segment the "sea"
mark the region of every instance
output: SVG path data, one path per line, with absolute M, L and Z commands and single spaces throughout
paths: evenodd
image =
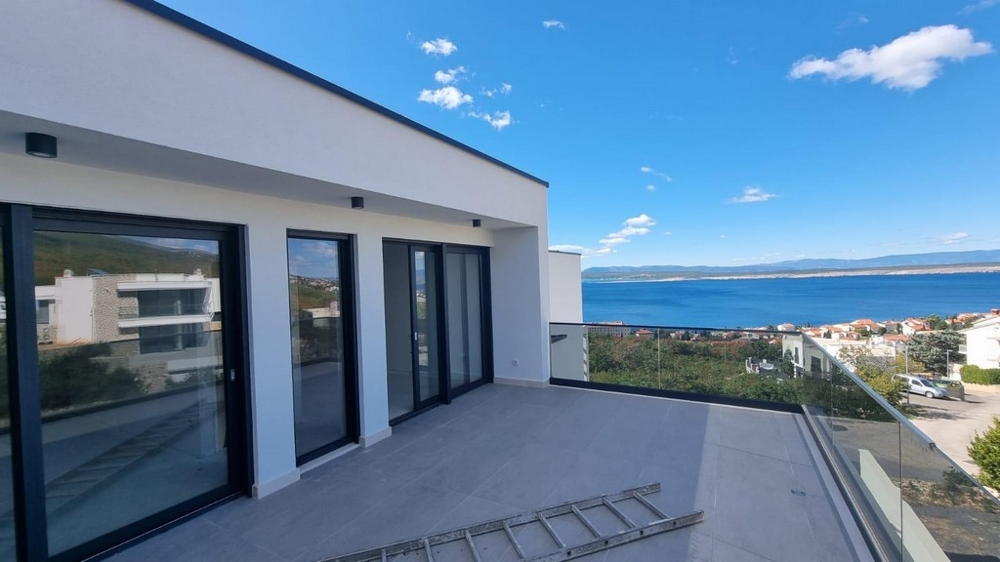
M 944 317 L 965 312 L 985 312 L 1000 307 L 1000 272 L 968 273 L 710 280 L 614 282 L 584 281 L 583 286 L 583 313 L 585 322 L 621 321 L 634 325 L 713 328 L 760 327 L 789 322 L 800 326 L 848 322 L 861 318 L 870 318 L 878 321 L 934 314 Z

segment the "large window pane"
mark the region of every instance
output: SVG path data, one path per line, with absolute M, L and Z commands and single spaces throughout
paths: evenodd
M 419 377 L 419 392 L 421 401 L 436 397 L 440 391 L 438 347 L 438 287 L 436 255 L 430 251 L 414 251 L 415 285 L 415 310 L 417 341 L 417 365 Z
M 43 425 L 43 443 L 50 553 L 55 554 L 228 484 L 227 436 L 223 368 L 219 241 L 36 231 L 34 240 L 37 311 L 37 325 Z
M 411 318 L 411 296 L 409 250 L 406 245 L 388 243 L 383 246 L 384 281 L 386 325 L 387 371 L 389 418 L 393 419 L 411 412 L 414 408 L 413 346 L 414 342 Z
M 448 279 L 448 322 L 449 338 L 450 382 L 452 389 L 483 379 L 483 363 L 482 312 L 480 258 L 479 254 L 461 253 L 449 253 L 446 258 L 446 267 Z
M 8 389 L 7 324 L 7 304 L 4 296 L 3 237 L 7 234 L 0 228 L 0 560 L 14 560 L 15 553 L 14 530 L 12 487 L 12 474 L 9 395 Z
M 288 243 L 290 308 L 293 363 L 292 367 L 294 402 L 296 456 L 302 456 L 347 438 L 348 432 L 345 356 L 341 259 L 343 249 L 341 241 L 297 238 L 289 238 Z

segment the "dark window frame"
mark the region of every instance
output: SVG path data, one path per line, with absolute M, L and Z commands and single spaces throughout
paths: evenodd
M 296 455 L 296 462 L 299 466 L 321 457 L 345 445 L 358 442 L 360 438 L 360 384 L 357 358 L 359 354 L 357 333 L 359 329 L 358 318 L 356 311 L 357 296 L 355 249 L 356 240 L 353 235 L 301 229 L 286 229 L 286 249 L 288 239 L 332 241 L 338 242 L 338 263 L 341 279 L 340 302 L 343 331 L 345 399 L 347 411 L 347 435 L 343 438 L 301 455 Z M 291 331 L 289 331 L 289 346 L 291 349 Z
M 249 361 L 246 227 L 241 225 L 103 212 L 71 210 L 22 204 L 0 203 L 0 226 L 3 230 L 4 286 L 7 302 L 8 361 L 14 494 L 15 538 L 19 560 L 38 560 L 69 561 L 117 552 L 138 541 L 238 496 L 249 496 L 254 479 Z M 34 235 L 36 231 L 217 240 L 219 244 L 219 275 L 227 281 L 222 293 L 223 308 L 229 312 L 222 333 L 225 365 L 228 369 L 226 386 L 229 469 L 228 484 L 143 518 L 55 555 L 49 555 L 45 493 L 44 468 L 34 291 Z

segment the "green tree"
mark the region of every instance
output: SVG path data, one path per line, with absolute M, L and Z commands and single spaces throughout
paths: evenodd
M 842 348 L 839 354 L 840 358 L 851 367 L 853 372 L 894 407 L 898 408 L 901 402 L 901 394 L 906 384 L 899 378 L 894 376 L 896 370 L 895 359 L 883 356 L 875 356 L 868 347 L 857 346 Z
M 968 449 L 969 455 L 980 469 L 978 478 L 981 483 L 995 489 L 1000 489 L 1000 418 L 994 417 L 992 426 L 982 436 L 977 432 Z
M 955 363 L 961 362 L 965 357 L 957 351 L 960 344 L 964 343 L 964 337 L 956 331 L 950 330 L 936 332 L 924 332 L 915 334 L 911 339 L 908 346 L 910 359 L 918 361 L 924 365 L 929 371 L 939 376 L 945 376 L 948 362 Z
M 934 314 L 932 314 L 928 316 L 927 315 L 926 320 L 931 330 L 947 330 L 950 326 L 948 322 L 939 316 Z

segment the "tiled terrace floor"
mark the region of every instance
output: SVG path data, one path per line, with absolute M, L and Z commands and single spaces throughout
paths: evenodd
M 757 410 L 555 387 L 536 389 L 499 385 L 488 385 L 394 428 L 394 436 L 367 449 L 359 449 L 304 474 L 300 481 L 262 500 L 236 500 L 117 555 L 114 561 L 176 560 L 311 561 L 557 504 L 658 481 L 664 489 L 650 500 L 672 516 L 704 509 L 706 520 L 691 527 L 652 537 L 584 558 L 590 561 L 658 560 L 838 561 L 871 559 L 818 455 L 800 416 Z M 499 541 L 483 540 L 483 560 L 511 560 L 514 552 Z M 522 533 L 524 543 L 546 551 L 556 546 L 541 543 L 548 538 Z

